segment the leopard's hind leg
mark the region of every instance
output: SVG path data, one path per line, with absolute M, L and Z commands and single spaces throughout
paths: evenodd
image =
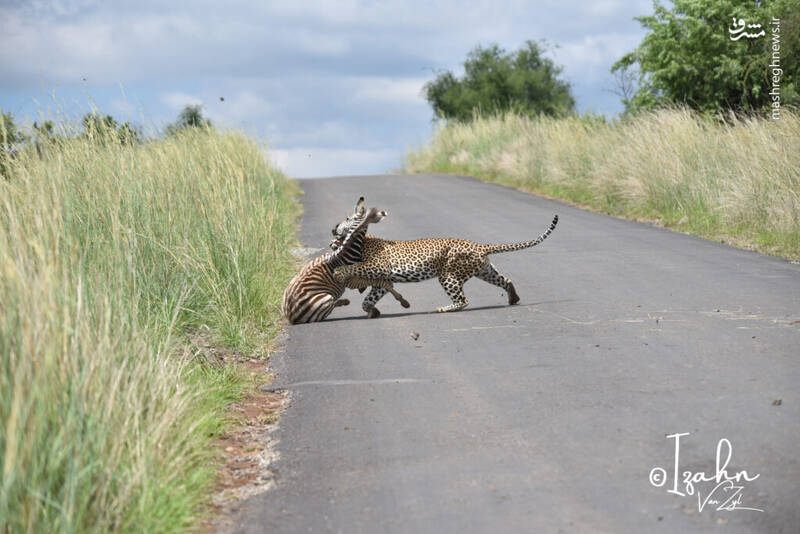
M 369 318 L 374 318 L 380 316 L 380 312 L 376 306 L 377 302 L 388 292 L 392 294 L 404 308 L 409 308 L 410 304 L 396 291 L 392 288 L 372 287 L 369 293 L 362 303 L 362 308 L 367 314 Z
M 466 280 L 458 277 L 453 274 L 444 274 L 439 277 L 440 283 L 451 300 L 453 304 L 437 308 L 437 312 L 448 312 L 461 310 L 469 304 L 464 294 L 463 287 Z
M 361 292 L 367 287 L 371 286 L 371 290 L 362 303 L 362 308 L 371 319 L 379 316 L 380 312 L 375 306 L 378 301 L 389 291 L 404 308 L 410 307 L 409 302 L 398 292 L 394 289 L 393 285 L 390 281 L 381 279 L 372 279 L 358 278 L 354 277 L 347 280 L 346 287 L 357 289 Z
M 474 275 L 478 278 L 503 289 L 507 292 L 508 300 L 509 305 L 513 305 L 518 303 L 520 299 L 512 282 L 497 270 L 491 263 L 487 263 L 486 267 Z
M 380 312 L 376 306 L 377 302 L 389 291 L 387 289 L 379 287 L 373 287 L 362 302 L 362 308 L 367 314 L 369 318 L 375 318 L 380 316 Z

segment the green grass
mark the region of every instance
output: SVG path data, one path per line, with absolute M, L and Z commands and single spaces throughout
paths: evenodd
M 550 118 L 524 118 L 511 113 L 490 117 L 479 117 L 469 123 L 449 123 L 438 129 L 428 145 L 407 153 L 405 167 L 408 172 L 460 173 L 565 200 L 594 210 L 634 219 L 655 221 L 674 229 L 792 259 L 800 259 L 800 114 L 785 109 L 780 120 L 732 119 L 726 124 L 701 118 L 686 110 L 666 110 L 610 123 L 588 117 Z
M 40 156 L 31 148 L 4 163 L 8 178 L 0 178 L 0 532 L 178 532 L 194 526 L 204 513 L 215 475 L 213 439 L 225 425 L 224 408 L 241 395 L 246 382 L 236 370 L 197 358 L 188 337 L 195 330 L 217 343 L 241 352 L 263 351 L 278 327 L 280 295 L 295 266 L 287 251 L 294 240 L 297 186 L 267 164 L 262 150 L 241 134 L 190 128 L 176 136 L 127 147 L 111 139 L 73 138 L 50 143 Z

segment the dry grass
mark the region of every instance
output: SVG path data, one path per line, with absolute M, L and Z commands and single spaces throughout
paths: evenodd
M 294 236 L 295 186 L 266 163 L 263 152 L 241 134 L 191 129 L 172 137 L 127 147 L 112 139 L 71 139 L 52 142 L 40 156 L 28 149 L 8 163 L 8 179 L 0 178 L 0 532 L 174 532 L 196 524 L 214 476 L 212 439 L 219 433 L 224 406 L 240 394 L 241 386 L 235 370 L 198 361 L 185 334 L 200 328 L 222 344 L 250 352 L 264 346 L 277 327 L 280 294 L 294 266 L 287 252 Z
M 600 211 L 636 219 L 655 220 L 668 227 L 794 259 L 800 259 L 800 115 L 786 110 L 779 121 L 731 118 L 727 124 L 703 119 L 686 110 L 666 110 L 610 124 L 588 117 L 530 119 L 512 114 L 479 118 L 468 124 L 450 123 L 438 129 L 429 145 L 407 154 L 406 169 L 411 172 L 449 172 L 475 175 L 481 178 L 567 200 Z

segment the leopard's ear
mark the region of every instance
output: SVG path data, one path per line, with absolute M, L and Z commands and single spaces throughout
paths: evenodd
M 363 196 L 361 196 L 357 202 L 355 206 L 354 213 L 358 216 L 363 216 L 365 212 L 365 200 Z

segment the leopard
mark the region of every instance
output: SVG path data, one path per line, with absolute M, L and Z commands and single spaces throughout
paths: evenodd
M 535 239 L 512 244 L 483 244 L 459 238 L 427 238 L 404 241 L 384 239 L 368 234 L 365 238 L 361 262 L 335 268 L 333 277 L 345 286 L 372 287 L 361 306 L 369 318 L 380 317 L 380 312 L 376 306 L 377 302 L 387 293 L 387 289 L 378 286 L 377 281 L 382 280 L 400 283 L 419 282 L 436 277 L 451 301 L 449 305 L 438 307 L 437 312 L 453 312 L 461 310 L 469 305 L 462 286 L 473 276 L 501 288 L 506 292 L 509 305 L 519 304 L 520 298 L 512 281 L 498 270 L 489 260 L 489 255 L 526 249 L 542 243 L 555 229 L 559 219 L 557 213 L 548 228 Z M 333 228 L 334 239 L 331 246 L 341 237 L 338 232 L 341 223 Z

